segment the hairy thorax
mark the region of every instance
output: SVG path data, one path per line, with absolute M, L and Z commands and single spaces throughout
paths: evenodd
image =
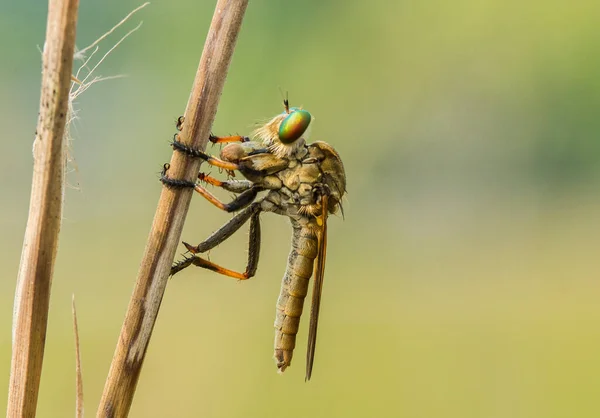
M 282 214 L 302 223 L 309 221 L 321 212 L 321 206 L 315 191 L 322 184 L 323 176 L 321 166 L 324 156 L 318 147 L 306 145 L 297 148 L 293 154 L 285 157 L 280 157 L 264 149 L 262 144 L 253 142 L 231 144 L 223 148 L 221 155 L 223 159 L 240 164 L 242 174 L 256 185 L 269 191 L 264 204 L 271 205 L 270 210 Z

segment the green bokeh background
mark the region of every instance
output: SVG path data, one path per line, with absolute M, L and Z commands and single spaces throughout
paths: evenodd
M 272 357 L 274 307 L 289 247 L 290 229 L 285 218 L 263 215 L 263 246 L 258 276 L 244 283 L 190 268 L 169 283 L 131 410 L 132 417 L 511 417 L 597 417 L 600 413 L 600 294 L 598 249 L 600 245 L 600 3 L 594 0 L 569 2 L 554 0 L 303 1 L 299 2 L 251 0 L 213 128 L 216 133 L 248 133 L 256 123 L 281 111 L 279 87 L 289 92 L 292 105 L 303 105 L 316 116 L 311 138 L 330 142 L 344 158 L 348 180 L 346 219 L 330 217 L 329 252 L 314 379 L 304 384 L 304 362 L 307 324 L 305 315 L 293 366 L 283 376 L 277 375 Z M 71 294 L 77 295 L 87 413 L 93 416 L 100 397 L 160 192 L 158 173 L 171 154 L 168 142 L 185 107 L 215 1 L 156 1 L 100 46 L 102 54 L 141 19 L 145 24 L 100 65 L 99 75 L 128 75 L 92 87 L 78 101 L 80 119 L 73 125 L 72 164 L 67 195 L 53 287 L 44 369 L 38 409 L 40 417 L 71 417 L 74 410 L 74 352 L 70 310 Z M 44 42 L 46 7 L 45 1 L 0 2 L 0 122 L 3 132 L 0 151 L 2 205 L 0 209 L 0 261 L 4 277 L 0 285 L 0 392 L 6 393 L 10 366 L 10 332 L 14 289 L 29 203 L 32 161 L 31 150 L 39 104 L 40 47 Z M 84 48 L 140 3 L 81 0 L 77 45 Z M 229 218 L 197 197 L 192 204 L 182 237 L 196 243 Z M 211 253 L 212 260 L 237 269 L 244 268 L 246 233 L 240 233 Z

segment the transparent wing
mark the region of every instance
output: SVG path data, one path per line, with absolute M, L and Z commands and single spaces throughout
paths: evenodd
M 322 212 L 320 219 L 320 229 L 318 239 L 318 249 L 316 261 L 311 307 L 311 312 L 309 328 L 307 355 L 306 372 L 305 381 L 310 380 L 313 366 L 316 345 L 317 331 L 324 274 L 326 257 L 327 235 L 328 196 L 324 195 L 321 202 Z

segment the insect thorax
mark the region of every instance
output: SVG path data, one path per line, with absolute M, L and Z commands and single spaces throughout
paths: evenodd
M 315 185 L 321 181 L 322 174 L 319 167 L 318 160 L 311 158 L 307 148 L 304 148 L 304 152 L 301 158 L 292 158 L 288 159 L 287 167 L 271 176 L 266 176 L 265 181 L 270 184 L 276 184 L 280 187 L 272 188 L 266 199 L 279 208 L 278 212 L 295 219 L 302 217 L 312 218 L 322 212 L 315 191 Z
M 331 181 L 330 168 L 331 156 L 324 152 L 323 143 L 316 143 L 307 145 L 302 141 L 302 145 L 296 148 L 292 154 L 284 157 L 276 155 L 268 150 L 260 148 L 265 145 L 254 142 L 249 142 L 242 145 L 236 144 L 229 145 L 222 150 L 221 157 L 227 160 L 240 163 L 242 167 L 241 171 L 244 176 L 258 186 L 269 191 L 263 204 L 265 210 L 272 211 L 299 220 L 303 217 L 312 220 L 322 212 L 317 189 L 325 185 L 332 194 L 331 204 L 329 210 L 334 212 L 336 204 L 340 201 L 345 188 L 345 183 L 341 187 L 342 191 L 334 184 L 330 185 Z M 341 175 L 345 178 L 342 167 Z

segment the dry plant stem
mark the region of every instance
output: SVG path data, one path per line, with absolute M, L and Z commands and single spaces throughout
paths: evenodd
M 72 69 L 79 0 L 49 0 L 46 39 L 43 54 L 43 65 L 40 110 L 33 150 L 34 163 L 30 206 L 17 281 L 13 318 L 12 357 L 7 413 L 8 417 L 31 417 L 35 415 L 44 352 L 51 282 L 61 222 L 64 185 L 65 151 L 64 133 L 68 109 L 69 91 Z
M 72 306 L 73 324 L 75 344 L 76 364 L 76 411 L 75 418 L 83 418 L 84 415 L 83 380 L 81 362 L 80 342 L 79 337 L 78 326 L 75 302 L 75 298 L 73 294 L 72 301 Z
M 97 417 L 125 417 L 129 412 L 145 355 L 160 306 L 193 192 L 191 189 L 179 190 L 163 188 L 131 299 L 115 352 L 97 413 Z M 248 0 L 218 0 L 185 114 L 185 121 L 180 136 L 180 141 L 196 149 L 205 149 L 212 125 Z M 178 153 L 174 153 L 171 159 L 168 177 L 193 181 L 197 178 L 201 163 Z

